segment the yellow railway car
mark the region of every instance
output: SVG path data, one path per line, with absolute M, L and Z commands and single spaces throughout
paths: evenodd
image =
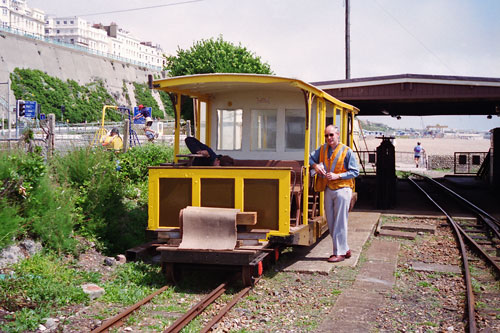
M 175 132 L 175 164 L 149 168 L 149 209 L 148 230 L 156 232 L 165 245 L 158 248 L 162 255 L 162 262 L 168 269 L 179 263 L 203 263 L 254 266 L 272 244 L 291 245 L 312 245 L 327 229 L 326 220 L 323 216 L 322 194 L 313 193 L 308 162 L 309 154 L 324 142 L 324 130 L 327 124 L 333 124 L 340 128 L 341 142 L 352 147 L 354 118 L 358 110 L 315 87 L 298 79 L 252 74 L 203 74 L 152 81 L 152 88 L 168 92 L 175 106 L 176 119 Z M 242 213 L 253 212 L 257 218 L 252 225 L 240 225 L 236 222 L 236 244 L 234 249 L 180 249 L 178 245 L 184 237 L 181 213 L 186 207 L 217 208 L 223 210 L 234 209 Z M 178 157 L 181 137 L 179 124 L 181 99 L 187 97 L 193 98 L 194 112 L 194 136 L 209 146 L 218 154 L 229 155 L 234 159 L 234 166 L 220 166 L 200 167 L 181 165 Z M 222 237 L 201 222 L 200 229 L 208 228 L 202 232 L 212 238 Z

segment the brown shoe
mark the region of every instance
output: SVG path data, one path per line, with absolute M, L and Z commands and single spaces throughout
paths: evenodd
M 332 255 L 332 257 L 331 255 L 327 261 L 330 262 L 334 263 L 343 261 L 345 260 L 345 256 L 341 255 Z
M 348 259 L 351 257 L 351 250 L 348 250 L 345 255 L 345 258 Z

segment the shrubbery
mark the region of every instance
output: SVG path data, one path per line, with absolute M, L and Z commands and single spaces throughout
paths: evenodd
M 22 235 L 28 235 L 42 241 L 46 247 L 59 251 L 69 252 L 74 251 L 74 234 L 81 235 L 95 242 L 100 249 L 110 254 L 121 252 L 145 241 L 145 231 L 147 224 L 148 167 L 173 160 L 173 149 L 167 146 L 149 144 L 135 147 L 120 155 L 100 149 L 78 149 L 63 155 L 55 156 L 47 166 L 41 156 L 33 153 L 0 153 L 0 249 Z M 117 159 L 120 161 L 121 170 L 117 171 Z
M 116 101 L 107 91 L 102 81 L 97 81 L 81 86 L 75 81 L 71 80 L 63 81 L 55 77 L 50 76 L 39 70 L 25 69 L 15 68 L 10 75 L 12 83 L 11 89 L 13 90 L 16 99 L 25 100 L 36 101 L 40 104 L 42 112 L 47 114 L 52 113 L 56 114 L 56 119 L 61 119 L 61 106 L 64 105 L 66 111 L 63 117 L 71 122 L 96 121 L 100 119 L 102 109 L 104 105 L 115 105 Z M 107 113 L 108 119 L 117 121 L 122 119 L 122 115 L 112 109 Z

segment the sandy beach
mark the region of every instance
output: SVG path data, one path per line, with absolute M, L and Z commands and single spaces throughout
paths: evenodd
M 469 139 L 433 138 L 397 138 L 394 140 L 396 152 L 413 152 L 413 148 L 416 146 L 417 142 L 421 142 L 422 147 L 423 147 L 428 155 L 452 155 L 456 152 L 488 152 L 491 144 L 490 139 L 479 139 L 475 140 Z M 365 147 L 365 142 L 361 140 L 359 149 L 363 151 L 368 147 L 368 150 L 375 150 L 380 144 L 382 140 L 373 138 L 367 138 Z

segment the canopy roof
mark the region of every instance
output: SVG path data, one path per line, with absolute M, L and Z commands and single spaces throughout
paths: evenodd
M 355 107 L 339 100 L 320 89 L 314 86 L 300 80 L 269 75 L 255 74 L 203 74 L 175 77 L 153 81 L 153 88 L 173 93 L 178 93 L 203 100 L 208 100 L 211 96 L 222 93 L 245 91 L 266 90 L 299 93 L 303 91 L 307 91 L 334 104 L 349 110 L 360 111 Z

